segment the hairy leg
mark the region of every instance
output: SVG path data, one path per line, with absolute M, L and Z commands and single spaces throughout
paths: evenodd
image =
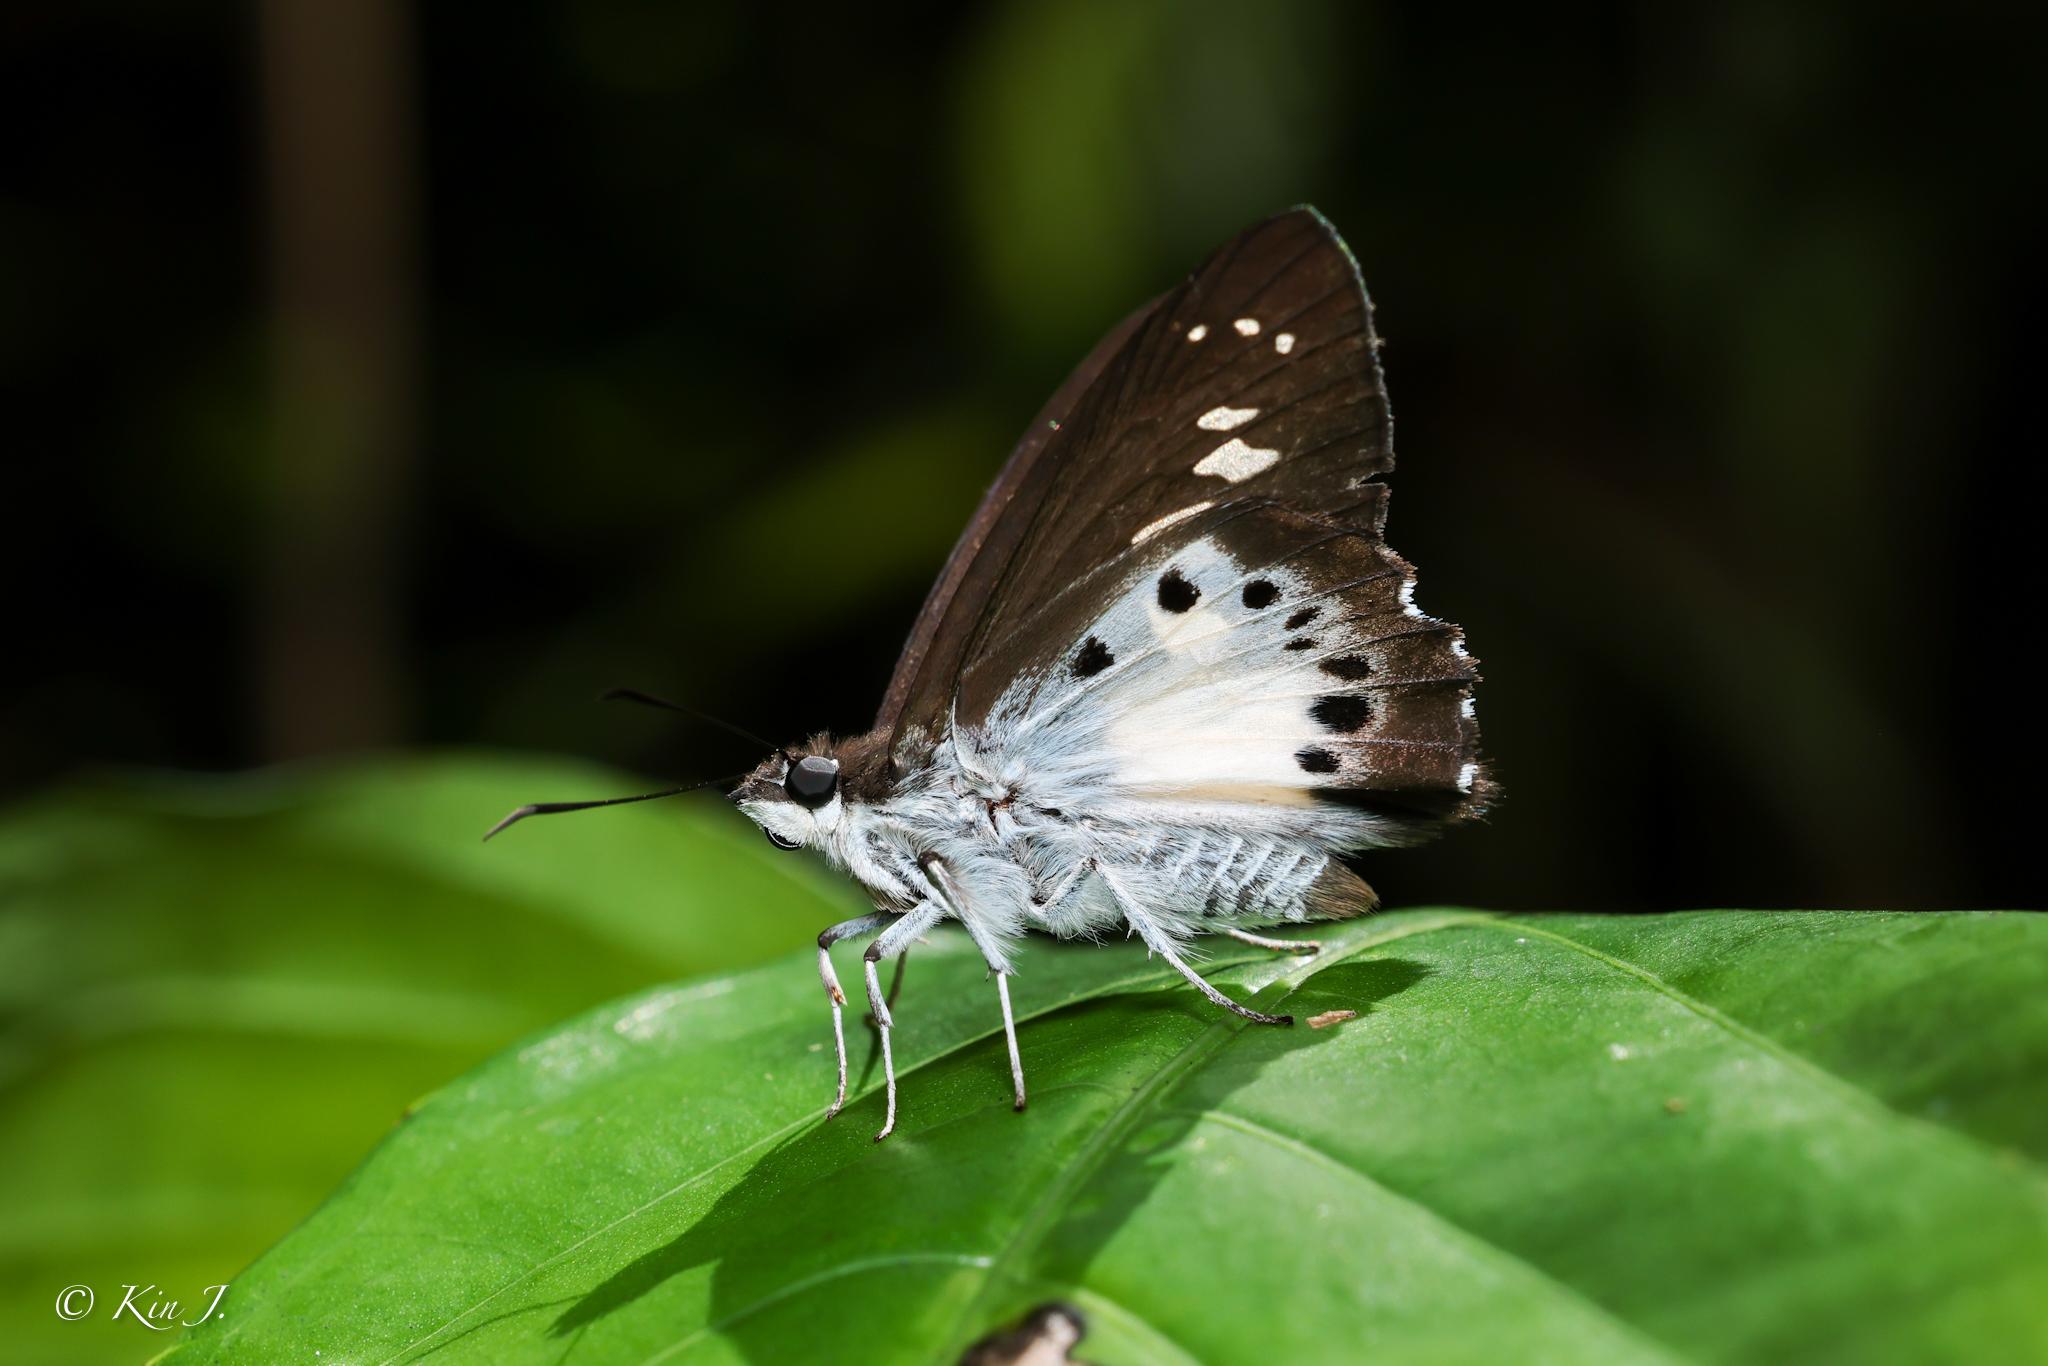
M 1098 870 L 1131 927 L 1152 952 L 1157 954 L 1214 1004 L 1254 1022 L 1275 1025 L 1293 1025 L 1292 1015 L 1271 1015 L 1251 1009 L 1231 999 L 1199 975 L 1182 959 L 1172 938 L 1130 897 L 1107 867 Z
M 837 1092 L 826 1118 L 834 1117 L 844 1106 L 847 1084 L 847 1059 L 843 1030 L 842 1008 L 846 999 L 831 961 L 829 948 L 837 942 L 881 929 L 894 917 L 888 912 L 878 911 L 830 926 L 818 936 L 819 972 L 831 1005 L 838 1074 Z
M 1004 964 L 999 942 L 992 939 L 970 913 L 957 882 L 943 861 L 935 856 L 923 859 L 922 864 L 935 894 L 967 931 L 981 952 L 990 972 L 995 976 L 1013 1082 L 1013 1108 L 1019 1112 L 1026 1108 L 1027 1097 L 1008 983 L 1009 971 Z
M 1013 1012 L 1007 983 L 1009 975 L 1006 971 L 996 971 L 996 979 L 1013 1081 L 1013 1109 L 1020 1112 L 1026 1108 L 1027 1096 Z
M 893 1132 L 896 1115 L 896 1088 L 891 1041 L 893 1019 L 881 988 L 877 965 L 881 958 L 901 953 L 910 943 L 936 925 L 945 916 L 942 908 L 926 901 L 904 913 L 867 947 L 863 957 L 870 1007 L 880 1030 L 886 1093 L 886 1113 L 883 1128 L 874 1136 L 877 1142 Z
M 908 948 L 897 955 L 890 985 L 885 998 L 887 1004 L 893 1010 L 899 998 L 907 963 Z M 870 1030 L 878 1030 L 878 1023 L 872 1013 L 864 1014 L 864 1023 Z
M 1232 938 L 1252 946 L 1284 953 L 1300 955 L 1312 955 L 1320 952 L 1321 944 L 1311 940 L 1288 940 L 1257 935 L 1234 927 L 1226 927 L 1223 932 Z

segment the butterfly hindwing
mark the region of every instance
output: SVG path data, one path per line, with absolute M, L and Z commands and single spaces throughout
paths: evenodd
M 1128 797 L 1211 806 L 1227 802 L 1296 803 L 1313 798 L 1361 797 L 1384 818 L 1373 827 L 1373 843 L 1410 838 L 1416 818 L 1440 816 L 1473 798 L 1477 730 L 1469 702 L 1476 673 L 1456 627 L 1424 616 L 1410 601 L 1408 567 L 1373 537 L 1328 529 L 1271 506 L 1211 516 L 1125 567 L 1107 604 L 1052 659 L 1031 649 L 1037 633 L 1020 632 L 1018 650 L 988 656 L 986 673 L 1011 680 L 985 719 L 989 732 L 1032 754 L 1035 768 L 1074 763 L 1100 790 Z

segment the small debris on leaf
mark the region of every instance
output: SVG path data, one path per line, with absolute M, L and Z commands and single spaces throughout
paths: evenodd
M 1312 1016 L 1306 1021 L 1310 1028 L 1320 1030 L 1358 1017 L 1358 1011 L 1346 1009 L 1335 1009 Z
M 1688 1107 L 1687 1101 L 1681 1097 L 1670 1097 L 1664 1101 L 1663 1108 L 1669 1113 L 1675 1115 L 1684 1113 Z
M 1085 1335 L 1088 1327 L 1080 1311 L 1068 1303 L 1053 1301 L 1033 1309 L 1015 1328 L 990 1334 L 969 1347 L 960 1359 L 960 1366 L 1081 1366 L 1069 1354 Z

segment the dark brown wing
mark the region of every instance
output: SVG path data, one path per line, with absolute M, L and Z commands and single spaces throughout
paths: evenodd
M 1019 446 L 948 563 L 903 656 L 878 721 L 898 765 L 912 765 L 949 716 L 977 728 L 1003 690 L 1025 675 L 1055 677 L 1109 597 L 1144 572 L 1168 573 L 1177 550 L 1204 536 L 1246 567 L 1278 566 L 1312 592 L 1325 621 L 1348 620 L 1347 641 L 1373 646 L 1374 659 L 1333 656 L 1325 670 L 1332 693 L 1371 694 L 1376 725 L 1335 734 L 1330 749 L 1348 759 L 1319 783 L 1330 790 L 1375 792 L 1432 816 L 1473 805 L 1478 729 L 1465 714 L 1474 673 L 1456 627 L 1423 616 L 1412 605 L 1412 570 L 1380 541 L 1386 490 L 1377 478 L 1392 467 L 1391 426 L 1367 298 L 1349 249 L 1317 211 L 1301 207 L 1247 229 L 1178 287 L 1125 321 L 1068 380 Z
M 1130 314 L 1100 342 L 1044 405 L 1013 451 L 958 540 L 927 596 L 903 649 L 877 715 L 875 730 L 894 736 L 912 693 L 930 665 L 936 678 L 950 678 L 957 670 L 965 630 L 952 630 L 933 654 L 943 625 L 970 625 L 974 610 L 954 611 L 954 605 L 971 565 L 991 565 L 1003 552 L 982 555 L 992 531 L 1013 506 L 1018 489 L 1065 429 L 1064 422 L 1107 364 L 1115 359 L 1134 330 L 1143 324 L 1163 300 L 1154 300 Z M 1030 520 L 1030 506 L 1018 506 L 1012 524 L 1020 526 Z

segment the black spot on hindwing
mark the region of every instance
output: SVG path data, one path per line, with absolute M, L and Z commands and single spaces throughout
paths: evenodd
M 1314 720 L 1326 729 L 1338 733 L 1352 733 L 1361 729 L 1372 720 L 1373 706 L 1370 700 L 1364 697 L 1340 695 L 1329 695 L 1318 698 L 1311 708 L 1311 714 Z
M 1296 630 L 1306 625 L 1315 619 L 1320 613 L 1320 607 L 1310 606 L 1301 609 L 1292 614 L 1285 622 L 1285 628 L 1289 630 Z
M 1316 648 L 1318 642 L 1312 637 L 1298 637 L 1291 640 L 1283 647 L 1285 650 L 1299 652 Z
M 1371 660 L 1359 655 L 1345 655 L 1321 660 L 1320 667 L 1323 671 L 1337 678 L 1349 681 L 1363 680 L 1372 674 L 1373 666 Z
M 1310 746 L 1297 751 L 1295 758 L 1299 766 L 1305 771 L 1311 773 L 1334 773 L 1338 767 L 1338 760 L 1330 751 L 1318 746 Z
M 1158 582 L 1157 597 L 1160 606 L 1171 613 L 1183 613 L 1191 609 L 1200 598 L 1200 589 L 1190 581 L 1175 567 L 1167 570 Z
M 1262 609 L 1271 604 L 1279 595 L 1279 588 L 1269 580 L 1255 579 L 1245 585 L 1242 591 L 1242 600 L 1245 607 L 1254 610 Z
M 1075 677 L 1084 678 L 1095 676 L 1115 663 L 1114 655 L 1103 642 L 1094 636 L 1089 636 L 1072 661 L 1071 672 Z

